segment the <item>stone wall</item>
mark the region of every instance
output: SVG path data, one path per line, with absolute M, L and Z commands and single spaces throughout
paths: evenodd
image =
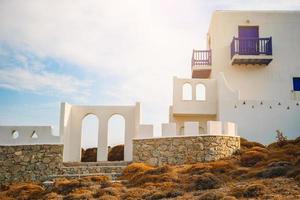
M 231 156 L 234 152 L 240 148 L 240 137 L 236 136 L 216 136 L 209 135 L 205 136 L 189 136 L 167 137 L 163 138 L 141 139 L 137 139 L 133 140 L 133 162 L 142 162 L 147 163 L 151 165 L 158 165 L 169 164 L 173 165 L 178 164 L 183 164 L 199 162 L 204 162 L 216 160 L 226 157 Z
M 0 183 L 5 183 L 21 181 L 35 181 L 33 180 L 41 181 L 46 180 L 50 175 L 57 174 L 61 174 L 62 159 L 63 145 L 22 145 L 18 146 L 0 146 Z

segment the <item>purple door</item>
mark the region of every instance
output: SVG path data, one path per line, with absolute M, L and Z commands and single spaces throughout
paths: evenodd
M 239 34 L 238 32 L 239 38 L 239 54 L 244 55 L 255 55 L 259 54 L 259 30 L 258 26 L 239 26 Z

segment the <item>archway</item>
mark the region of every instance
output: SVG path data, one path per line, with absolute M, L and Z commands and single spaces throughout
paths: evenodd
M 121 115 L 117 114 L 113 114 L 110 118 L 108 122 L 108 144 L 109 148 L 108 153 L 108 161 L 117 161 L 124 160 L 124 154 L 125 134 L 125 118 Z
M 89 114 L 84 117 L 82 121 L 81 138 L 81 161 L 84 162 L 96 162 L 97 160 L 97 155 L 98 139 L 98 135 L 99 121 L 97 116 L 93 114 Z

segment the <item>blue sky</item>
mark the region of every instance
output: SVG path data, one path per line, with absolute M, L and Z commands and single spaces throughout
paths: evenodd
M 294 0 L 254 0 L 250 1 L 236 0 L 212 1 L 192 0 L 188 1 L 171 0 L 91 1 L 74 1 L 70 0 L 54 1 L 28 1 L 0 0 L 0 125 L 52 125 L 57 134 L 60 102 L 64 101 L 74 104 L 103 104 L 107 105 L 126 104 L 133 104 L 137 101 L 142 102 L 142 123 L 150 123 L 155 125 L 155 135 L 160 135 L 160 123 L 168 122 L 168 108 L 172 101 L 172 76 L 185 77 L 190 77 L 190 58 L 192 49 L 205 49 L 206 34 L 212 12 L 217 9 L 270 9 L 299 10 L 300 6 L 300 1 Z M 118 133 L 118 128 L 111 132 L 110 144 L 118 144 L 121 137 Z M 89 146 L 92 140 L 86 140 L 84 145 Z M 89 132 L 95 129 L 94 125 L 89 125 Z

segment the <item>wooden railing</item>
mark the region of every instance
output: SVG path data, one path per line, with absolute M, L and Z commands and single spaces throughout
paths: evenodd
M 211 50 L 193 50 L 192 59 L 192 66 L 199 65 L 211 65 Z
M 233 39 L 231 43 L 231 59 L 234 55 L 238 54 L 239 55 L 258 55 L 262 54 L 267 55 L 272 55 L 272 37 L 266 38 L 239 38 L 233 37 Z

